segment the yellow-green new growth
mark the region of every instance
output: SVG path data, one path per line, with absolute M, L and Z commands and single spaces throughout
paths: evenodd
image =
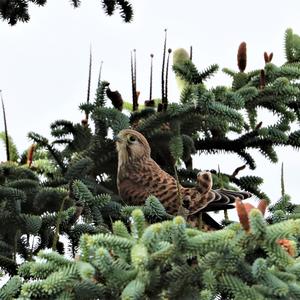
M 137 244 L 133 246 L 131 252 L 131 260 L 133 264 L 136 268 L 142 268 L 146 267 L 147 263 L 148 263 L 149 255 L 146 247 L 142 244 Z
M 185 61 L 190 59 L 189 54 L 184 48 L 177 48 L 173 53 L 173 65 L 177 64 L 181 64 Z M 184 88 L 188 85 L 187 82 L 177 75 L 175 76 L 176 80 L 179 90 L 180 94 L 182 92 Z

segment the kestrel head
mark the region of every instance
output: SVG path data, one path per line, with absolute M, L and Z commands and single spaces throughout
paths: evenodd
M 126 161 L 144 158 L 149 158 L 151 150 L 149 145 L 145 137 L 140 133 L 134 130 L 130 129 L 126 129 L 119 132 L 119 134 L 115 137 L 118 154 L 119 158 L 119 164 L 125 163 Z

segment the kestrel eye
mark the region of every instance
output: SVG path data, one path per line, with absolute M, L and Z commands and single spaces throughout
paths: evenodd
M 132 143 L 136 141 L 136 138 L 133 136 L 129 136 L 128 139 L 128 141 Z

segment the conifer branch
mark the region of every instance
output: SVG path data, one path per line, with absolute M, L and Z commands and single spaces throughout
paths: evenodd
M 170 55 L 172 51 L 173 50 L 169 48 L 168 50 L 168 54 L 166 67 L 165 82 L 165 86 L 164 101 L 162 101 L 164 111 L 166 111 L 168 106 L 168 77 L 169 65 Z
M 2 90 L 0 90 L 1 101 L 2 105 L 3 119 L 4 123 L 5 135 L 6 154 L 6 157 L 7 161 L 10 161 L 10 146 L 8 132 L 6 117 L 6 114 L 4 104 L 2 92 Z
M 166 51 L 167 35 L 167 29 L 165 29 L 165 35 L 163 51 L 162 69 L 161 74 L 161 87 L 162 99 L 162 103 L 166 102 L 165 101 L 165 67 Z
M 99 70 L 98 81 L 97 87 L 99 88 L 101 83 L 101 77 L 102 73 L 103 61 L 101 61 Z
M 285 196 L 285 192 L 284 179 L 284 166 L 282 161 L 281 170 L 281 197 L 284 197 Z
M 68 194 L 67 196 L 63 197 L 59 210 L 57 214 L 56 224 L 55 225 L 55 230 L 52 245 L 52 250 L 55 251 L 57 250 L 57 244 L 59 239 L 60 231 L 63 219 L 63 214 L 65 203 L 69 196 Z
M 132 109 L 133 111 L 137 111 L 138 109 L 138 93 L 136 87 L 136 49 L 133 50 L 134 53 L 133 56 L 131 51 L 131 75 L 132 93 Z
M 0 3 L 0 15 L 3 20 L 7 20 L 9 24 L 13 26 L 19 22 L 28 22 L 30 19 L 29 11 L 28 10 L 29 4 L 34 4 L 40 6 L 44 6 L 47 2 L 47 0 L 27 0 L 29 1 L 21 0 L 2 0 Z M 126 22 L 131 22 L 133 18 L 133 10 L 132 6 L 128 0 L 101 0 L 104 11 L 107 15 L 111 16 L 115 11 L 117 6 L 119 8 L 122 19 Z M 74 8 L 78 8 L 81 4 L 81 0 L 71 0 L 70 3 Z
M 150 88 L 149 97 L 149 101 L 152 101 L 152 96 L 153 80 L 153 59 L 154 55 L 152 54 L 150 55 L 151 59 L 150 74 Z
M 89 70 L 88 81 L 87 94 L 87 98 L 86 103 L 89 104 L 90 102 L 90 94 L 91 82 L 91 78 L 92 62 L 92 50 L 90 46 L 89 66 Z M 86 112 L 86 120 L 88 123 L 89 116 L 88 112 Z

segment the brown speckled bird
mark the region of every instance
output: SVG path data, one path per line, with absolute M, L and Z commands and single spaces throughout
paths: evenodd
M 178 197 L 178 189 L 176 180 L 170 175 L 160 168 L 160 167 L 150 156 L 151 149 L 145 137 L 140 133 L 131 129 L 126 129 L 119 132 L 119 134 L 115 137 L 118 154 L 118 171 L 117 182 L 119 193 L 122 198 L 127 204 L 134 205 L 142 205 L 149 195 L 155 195 L 170 214 L 178 214 L 180 207 L 180 201 Z M 200 211 L 211 211 L 230 208 L 236 197 L 243 199 L 252 196 L 246 192 L 238 192 L 222 189 L 212 190 L 212 180 L 210 172 L 200 172 L 197 177 L 197 186 L 193 188 L 186 188 L 179 185 L 180 194 L 182 198 L 182 204 L 188 215 L 193 215 Z

